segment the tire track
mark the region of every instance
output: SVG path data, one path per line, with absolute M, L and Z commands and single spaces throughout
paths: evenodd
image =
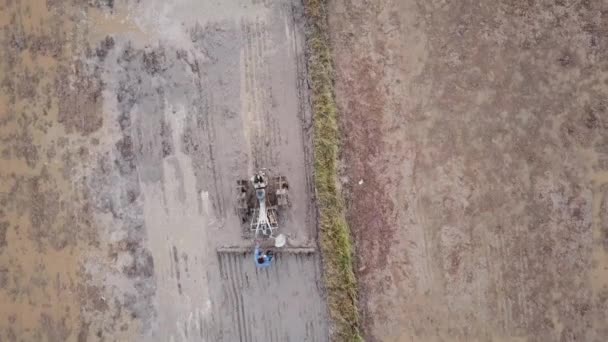
M 268 90 L 270 86 L 269 81 L 269 70 L 268 63 L 265 61 L 267 49 L 265 33 L 266 29 L 264 23 L 258 17 L 254 24 L 256 41 L 260 42 L 256 49 L 257 57 L 256 62 L 258 63 L 257 67 L 260 72 L 259 76 L 261 85 L 260 93 L 263 100 L 258 114 L 263 123 L 263 127 L 260 136 L 260 143 L 263 144 L 262 149 L 263 153 L 261 157 L 265 165 L 272 167 L 272 161 L 273 147 L 271 138 L 274 133 L 274 129 L 270 115 L 268 105 L 271 100 L 269 94 Z
M 253 67 L 252 54 L 252 43 L 250 37 L 250 28 L 246 19 L 241 19 L 241 29 L 242 35 L 245 41 L 243 53 L 245 80 L 245 121 L 247 123 L 244 128 L 249 133 L 247 134 L 251 151 L 249 151 L 249 157 L 251 160 L 256 153 L 257 146 L 255 144 L 257 137 L 257 123 L 254 116 L 257 110 L 257 105 L 256 90 L 257 86 L 255 82 L 255 68 Z M 258 168 L 254 160 L 254 168 Z
M 261 99 L 257 114 L 258 119 L 262 124 L 258 133 L 258 139 L 257 144 L 259 147 L 259 154 L 253 157 L 260 159 L 264 165 L 260 167 L 273 167 L 272 160 L 273 149 L 271 143 L 271 138 L 274 130 L 269 113 L 268 105 L 270 100 L 268 89 L 270 85 L 269 82 L 269 68 L 266 59 L 267 43 L 265 39 L 265 23 L 258 17 L 253 24 L 253 40 L 256 44 L 254 50 L 256 55 L 255 62 L 255 67 L 258 72 L 258 78 L 260 86 L 257 90 Z
M 257 76 L 256 45 L 253 38 L 251 23 L 246 19 L 242 19 L 241 24 L 241 28 L 242 34 L 245 40 L 244 49 L 245 79 L 246 77 L 245 85 L 246 96 L 245 107 L 248 125 L 244 128 L 249 131 L 249 143 L 251 147 L 249 158 L 252 159 L 255 170 L 260 168 L 260 161 L 255 157 L 260 155 L 260 145 L 258 143 L 261 129 L 259 119 L 257 114 L 260 110 L 259 105 L 260 100 L 259 95 L 259 86 Z
M 312 131 L 313 125 L 311 113 L 309 108 L 311 108 L 311 103 L 306 90 L 308 87 L 306 74 L 307 72 L 306 62 L 304 58 L 304 53 L 299 52 L 298 33 L 296 32 L 297 24 L 296 20 L 297 10 L 293 4 L 290 8 L 291 12 L 290 15 L 292 35 L 294 41 L 296 77 L 296 82 L 295 86 L 297 91 L 298 102 L 297 107 L 297 116 L 300 122 L 302 132 L 301 143 L 304 148 L 304 157 L 305 161 L 304 165 L 305 173 L 305 188 L 308 193 L 314 193 L 314 185 L 312 175 L 313 156 L 311 148 L 312 144 Z M 285 143 L 288 144 L 289 137 L 286 137 Z M 317 225 L 309 224 L 312 227 Z
M 200 64 L 197 60 L 195 63 L 195 69 L 197 73 L 197 77 L 195 82 L 198 92 L 199 99 L 196 101 L 197 111 L 195 121 L 198 131 L 191 134 L 196 135 L 196 140 L 200 142 L 205 148 L 207 153 L 203 154 L 203 166 L 208 172 L 203 176 L 206 180 L 207 187 L 212 189 L 210 196 L 215 214 L 219 217 L 225 217 L 225 212 L 222 193 L 220 189 L 222 189 L 222 179 L 218 175 L 218 170 L 219 166 L 216 160 L 216 140 L 217 134 L 214 119 L 214 96 L 211 90 L 212 88 L 206 75 L 202 72 Z
M 306 73 L 306 62 L 304 54 L 299 50 L 300 44 L 298 38 L 300 37 L 297 32 L 298 25 L 296 18 L 298 14 L 296 6 L 293 3 L 289 8 L 290 12 L 289 17 L 291 21 L 291 27 L 292 33 L 296 73 L 296 80 L 295 85 L 298 99 L 297 108 L 297 116 L 299 120 L 302 133 L 301 139 L 301 143 L 304 148 L 304 190 L 310 200 L 306 202 L 306 227 L 310 227 L 310 236 L 316 239 L 316 212 L 313 196 L 315 192 L 314 187 L 314 181 L 312 177 L 312 166 L 314 165 L 312 149 L 313 143 L 312 139 L 313 129 L 312 115 L 310 110 L 311 106 L 310 99 L 307 94 L 308 83 Z M 286 136 L 285 144 L 289 144 L 289 136 Z
M 219 112 L 214 104 L 214 95 L 212 91 L 208 92 L 209 98 L 209 104 L 207 113 L 203 118 L 207 129 L 205 130 L 207 142 L 208 156 L 208 163 L 207 167 L 210 172 L 214 189 L 213 199 L 214 207 L 219 217 L 224 217 L 224 206 L 222 192 L 219 190 L 222 189 L 222 178 L 218 176 L 218 170 L 219 166 L 216 160 L 216 147 L 217 136 L 215 120 L 215 116 L 213 113 Z M 205 82 L 208 88 L 206 89 L 213 89 L 207 78 L 205 78 Z
M 264 63 L 259 67 L 263 68 L 264 88 L 264 97 L 266 100 L 264 103 L 264 112 L 266 125 L 269 129 L 268 130 L 267 144 L 269 156 L 269 160 L 268 161 L 273 168 L 278 165 L 279 156 L 276 147 L 281 145 L 280 137 L 281 135 L 281 131 L 278 118 L 284 113 L 274 113 L 273 109 L 275 101 L 272 94 L 272 83 L 270 67 L 270 63 L 268 60 L 269 47 L 268 45 L 271 40 L 269 30 L 265 22 L 258 20 L 257 25 L 259 38 L 262 43 L 262 54 L 260 60 Z
M 246 42 L 243 49 L 245 69 L 246 113 L 253 127 L 250 136 L 252 149 L 251 154 L 255 168 L 260 168 L 264 167 L 273 168 L 278 164 L 279 157 L 274 146 L 280 145 L 280 128 L 272 110 L 271 77 L 270 64 L 267 59 L 270 37 L 267 23 L 260 17 L 256 17 L 255 20 L 249 21 L 244 18 L 241 22 L 241 30 Z

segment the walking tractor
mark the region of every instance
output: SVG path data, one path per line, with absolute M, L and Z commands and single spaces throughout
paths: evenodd
M 260 170 L 248 180 L 237 180 L 237 211 L 243 227 L 244 237 L 253 239 L 255 243 L 254 257 L 258 266 L 263 267 L 269 266 L 274 254 L 269 250 L 263 253 L 260 249 L 260 243 L 268 241 L 272 241 L 275 248 L 282 248 L 286 243 L 286 239 L 285 235 L 279 233 L 281 219 L 290 205 L 288 194 L 289 186 L 285 176 L 269 176 L 267 170 Z

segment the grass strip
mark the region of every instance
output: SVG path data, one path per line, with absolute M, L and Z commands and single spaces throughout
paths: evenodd
M 307 38 L 308 66 L 311 79 L 314 126 L 314 174 L 319 212 L 320 232 L 319 239 L 322 256 L 325 285 L 327 291 L 329 314 L 332 321 L 332 341 L 363 341 L 359 331 L 359 318 L 357 304 L 358 293 L 357 284 L 353 270 L 352 248 L 349 229 L 345 219 L 344 204 L 338 184 L 338 165 L 340 138 L 338 126 L 338 114 L 334 97 L 332 59 L 327 27 L 326 0 L 305 0 L 305 9 L 309 24 Z

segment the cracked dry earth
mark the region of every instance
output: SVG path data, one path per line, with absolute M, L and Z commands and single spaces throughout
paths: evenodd
M 267 167 L 289 176 L 292 205 L 284 230 L 291 245 L 314 246 L 316 228 L 310 165 L 310 104 L 305 83 L 303 45 L 304 22 L 301 3 L 280 0 L 164 1 L 81 1 L 1 0 L 0 11 L 0 341 L 327 341 L 328 330 L 317 254 L 279 254 L 273 268 L 257 272 L 250 256 L 243 253 L 216 253 L 217 246 L 248 246 L 233 208 L 236 180 L 249 177 L 257 168 Z
M 602 0 L 458 1 L 432 0 L 330 0 L 329 17 L 336 67 L 336 95 L 343 121 L 344 142 L 344 186 L 349 196 L 349 220 L 357 245 L 359 278 L 362 289 L 361 308 L 366 341 L 607 341 L 608 333 L 608 2 Z

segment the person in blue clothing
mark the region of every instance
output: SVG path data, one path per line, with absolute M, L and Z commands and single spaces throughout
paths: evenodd
M 259 245 L 256 244 L 256 246 L 254 252 L 254 259 L 257 267 L 261 268 L 265 268 L 270 266 L 273 259 L 273 255 L 272 251 L 269 250 L 264 252 L 260 250 Z

